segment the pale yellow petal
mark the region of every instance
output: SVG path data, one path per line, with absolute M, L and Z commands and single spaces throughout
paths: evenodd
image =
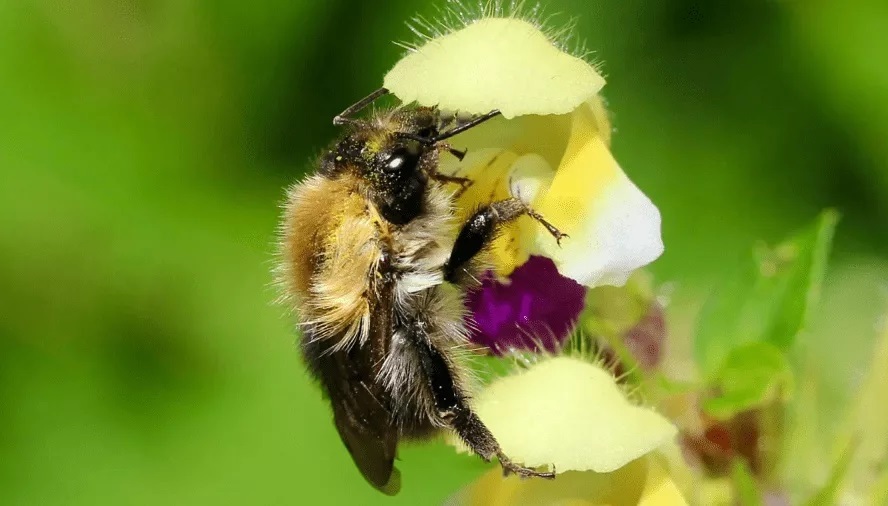
M 686 506 L 687 502 L 681 492 L 676 480 L 653 457 L 648 457 L 649 466 L 648 473 L 641 499 L 638 504 L 641 506 Z
M 859 385 L 854 399 L 838 436 L 830 463 L 836 462 L 844 450 L 853 445 L 856 449 L 849 473 L 849 481 L 858 491 L 869 490 L 878 481 L 881 472 L 888 468 L 888 429 L 886 425 L 888 418 L 888 324 L 874 343 L 868 370 Z
M 667 443 L 676 435 L 676 428 L 653 410 L 630 404 L 610 372 L 578 358 L 557 357 L 548 359 L 518 374 L 496 380 L 473 399 L 473 403 L 478 415 L 498 440 L 506 454 L 516 461 L 532 467 L 554 465 L 558 472 L 591 470 L 602 473 L 613 471 Z
M 670 476 L 654 457 L 645 457 L 634 461 L 611 473 L 571 472 L 560 474 L 553 480 L 532 479 L 526 480 L 516 477 L 503 478 L 499 470 L 491 471 L 461 491 L 447 502 L 448 505 L 509 506 L 525 505 L 570 506 L 576 505 L 603 506 L 685 506 L 687 502 Z
M 612 132 L 612 127 L 610 122 L 609 113 L 601 95 L 597 95 L 589 101 L 588 106 L 592 113 L 594 119 L 596 130 L 598 134 L 606 145 L 610 147 Z
M 553 169 L 559 165 L 567 147 L 573 125 L 573 114 L 561 115 L 527 115 L 508 120 L 501 118 L 493 119 L 454 137 L 448 141 L 457 149 L 466 149 L 470 155 L 480 149 L 498 148 L 520 155 L 534 153 L 542 156 Z M 470 164 L 467 160 L 461 163 L 451 157 L 444 157 L 441 165 L 448 170 L 464 170 Z
M 454 32 L 431 40 L 400 60 L 384 79 L 384 86 L 405 103 L 414 102 L 428 106 L 437 105 L 445 109 L 477 114 L 499 109 L 506 118 L 531 114 L 564 114 L 573 110 L 596 94 L 606 82 L 590 64 L 557 48 L 547 36 L 531 23 L 517 18 L 484 18 Z

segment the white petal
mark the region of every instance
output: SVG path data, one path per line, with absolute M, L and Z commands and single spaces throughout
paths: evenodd
M 519 157 L 512 165 L 509 180 L 509 186 L 510 194 L 526 203 L 531 203 L 550 186 L 555 174 L 553 169 L 542 156 L 533 153 Z
M 538 235 L 537 247 L 539 252 L 554 259 L 561 274 L 589 287 L 604 285 L 622 286 L 634 270 L 646 265 L 659 257 L 664 249 L 661 237 L 661 216 L 656 207 L 621 170 L 618 176 L 590 205 L 588 211 L 589 217 L 559 247 L 546 237 Z

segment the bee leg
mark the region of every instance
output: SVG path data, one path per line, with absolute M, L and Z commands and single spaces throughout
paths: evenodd
M 447 142 L 441 142 L 436 144 L 436 148 L 439 152 L 447 152 L 453 156 L 458 159 L 458 161 L 462 162 L 467 154 L 467 150 L 460 150 L 455 148 Z
M 468 178 L 445 174 L 440 172 L 436 169 L 432 169 L 428 171 L 430 178 L 438 182 L 456 184 L 462 186 L 453 197 L 458 198 L 473 184 L 473 180 Z M 461 151 L 452 147 L 450 144 L 444 142 L 436 144 L 439 151 L 446 151 L 462 161 L 466 155 L 468 151 Z
M 472 215 L 463 226 L 455 242 L 450 256 L 444 267 L 444 277 L 449 282 L 455 282 L 462 268 L 496 237 L 496 233 L 500 226 L 510 222 L 523 215 L 527 215 L 539 222 L 556 240 L 560 244 L 561 240 L 568 236 L 559 230 L 521 200 L 513 197 L 509 199 L 498 201 L 481 208 Z
M 447 360 L 442 353 L 429 342 L 428 337 L 417 331 L 413 335 L 422 367 L 428 379 L 438 416 L 453 429 L 470 448 L 485 461 L 489 461 L 494 457 L 498 458 L 505 474 L 514 473 L 523 477 L 532 477 L 554 478 L 554 470 L 550 472 L 542 472 L 516 464 L 504 454 L 495 438 L 468 404 L 466 398 L 455 383 Z
M 472 410 L 464 402 L 462 407 L 450 413 L 449 425 L 456 431 L 459 436 L 475 453 L 488 462 L 494 457 L 498 459 L 503 470 L 504 477 L 512 473 L 523 477 L 538 477 L 551 479 L 555 477 L 554 466 L 551 471 L 540 471 L 514 463 L 510 458 L 505 455 L 495 438 Z
M 461 150 L 448 146 L 447 151 L 452 155 L 457 158 L 460 162 L 464 160 L 467 154 L 467 150 Z
M 439 172 L 435 172 L 430 175 L 430 177 L 435 180 L 444 183 L 459 184 L 461 187 L 454 196 L 454 198 L 458 198 L 460 196 L 473 184 L 473 180 L 467 178 L 447 175 Z
M 508 476 L 513 473 L 522 477 L 538 477 L 550 479 L 555 479 L 556 471 L 554 465 L 551 466 L 552 470 L 551 471 L 543 472 L 537 471 L 533 469 L 518 465 L 513 462 L 500 451 L 497 456 L 503 470 L 503 475 Z

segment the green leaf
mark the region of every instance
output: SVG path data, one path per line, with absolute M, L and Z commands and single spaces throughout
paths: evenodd
M 814 223 L 774 248 L 757 247 L 751 261 L 745 262 L 739 272 L 706 302 L 701 312 L 694 343 L 695 360 L 704 376 L 711 379 L 734 349 L 751 343 L 766 342 L 784 351 L 791 347 L 800 331 L 804 329 L 819 297 L 832 239 L 838 216 L 835 211 L 825 210 Z
M 726 419 L 739 412 L 753 408 L 763 406 L 774 400 L 791 395 L 793 387 L 793 378 L 791 366 L 781 350 L 766 342 L 758 342 L 745 345 L 732 351 L 717 374 L 713 385 L 718 393 L 718 397 L 707 399 L 703 402 L 703 408 L 709 414 L 717 418 Z
M 732 470 L 732 480 L 734 484 L 735 492 L 735 503 L 742 504 L 748 506 L 763 506 L 762 495 L 759 485 L 745 461 L 736 458 Z

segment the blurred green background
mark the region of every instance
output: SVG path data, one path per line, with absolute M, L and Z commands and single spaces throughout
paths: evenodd
M 190 504 L 436 504 L 486 467 L 439 445 L 402 448 L 403 492 L 390 500 L 365 485 L 337 437 L 327 407 L 301 367 L 292 322 L 272 301 L 275 293 L 269 285 L 275 229 L 284 187 L 304 174 L 310 160 L 335 134 L 332 115 L 377 86 L 402 51 L 391 41 L 412 39 L 404 21 L 419 13 L 435 17 L 434 7 L 407 0 L 379 2 L 266 0 L 257 2 L 165 0 L 9 0 L 0 2 L 0 505 Z M 678 341 L 689 333 L 700 301 L 760 239 L 773 242 L 812 219 L 826 205 L 843 213 L 818 324 L 806 342 L 812 357 L 835 371 L 822 395 L 839 403 L 854 385 L 879 315 L 888 305 L 888 67 L 883 62 L 888 43 L 885 1 L 625 1 L 551 1 L 546 10 L 579 17 L 578 35 L 604 64 L 616 132 L 613 150 L 630 176 L 661 207 L 666 253 L 651 270 L 674 287 L 669 323 Z

